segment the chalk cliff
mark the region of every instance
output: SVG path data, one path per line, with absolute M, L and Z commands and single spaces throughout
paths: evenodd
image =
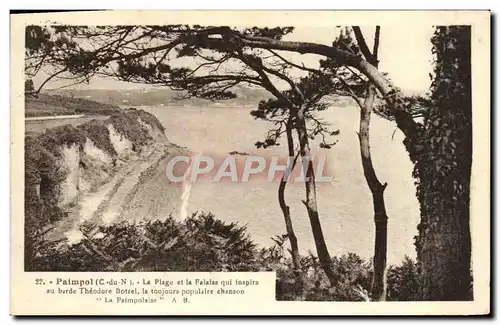
M 165 218 L 172 214 L 177 215 L 181 204 L 182 186 L 170 183 L 165 175 L 164 167 L 171 157 L 180 154 L 187 154 L 186 150 L 170 143 L 161 124 L 154 115 L 141 110 L 130 109 L 114 113 L 106 120 L 93 120 L 77 126 L 67 125 L 49 129 L 38 135 L 27 134 L 25 144 L 25 209 L 26 231 L 47 229 L 46 237 L 53 239 L 67 238 L 71 242 L 78 242 L 82 237 L 81 227 L 87 221 L 97 224 L 108 224 L 121 221 L 139 221 Z

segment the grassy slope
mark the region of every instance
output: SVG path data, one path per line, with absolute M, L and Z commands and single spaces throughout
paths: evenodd
M 37 97 L 26 97 L 25 108 L 25 116 L 28 117 L 43 116 L 66 115 L 84 114 L 95 115 L 108 115 L 118 110 L 118 106 L 114 105 L 81 98 L 74 98 L 58 95 L 41 94 Z

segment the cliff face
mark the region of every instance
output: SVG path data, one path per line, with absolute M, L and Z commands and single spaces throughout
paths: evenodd
M 124 205 L 135 201 L 133 190 L 139 186 L 138 179 L 143 179 L 153 171 L 157 172 L 154 178 L 156 182 L 162 182 L 161 173 L 155 166 L 175 150 L 175 146 L 169 144 L 163 127 L 156 117 L 144 111 L 131 109 L 113 113 L 107 120 L 93 120 L 77 126 L 65 125 L 47 130 L 43 133 L 38 135 L 27 134 L 25 144 L 25 227 L 27 232 L 35 232 L 49 225 L 57 224 L 60 231 L 68 231 L 77 227 L 83 219 L 91 219 L 99 216 L 100 221 L 114 221 L 113 214 L 119 216 Z M 177 189 L 165 189 L 176 193 Z

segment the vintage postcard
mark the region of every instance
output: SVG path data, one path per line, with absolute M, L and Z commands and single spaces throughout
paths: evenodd
M 488 315 L 490 307 L 490 11 L 104 11 L 11 15 L 11 315 Z

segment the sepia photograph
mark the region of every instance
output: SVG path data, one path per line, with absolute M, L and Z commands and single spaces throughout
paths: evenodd
M 476 155 L 477 114 L 485 114 L 480 120 L 488 125 L 481 130 L 489 150 L 489 101 L 479 107 L 473 106 L 475 66 L 484 65 L 489 79 L 489 62 L 473 61 L 474 39 L 489 45 L 489 34 L 480 35 L 471 23 L 420 22 L 417 27 L 412 23 L 350 23 L 295 24 L 291 18 L 274 25 L 270 19 L 229 24 L 206 23 L 193 18 L 181 23 L 138 22 L 77 24 L 42 17 L 43 23 L 24 23 L 23 76 L 24 135 L 23 161 L 16 162 L 23 176 L 22 272 L 33 274 L 104 272 L 109 273 L 172 272 L 274 272 L 273 299 L 279 302 L 290 301 L 367 302 L 416 301 L 469 302 L 478 300 L 477 281 L 489 282 L 489 277 L 476 279 L 473 267 L 477 252 L 471 238 L 477 235 L 489 239 L 489 228 L 473 228 L 474 219 L 489 225 L 489 184 L 473 184 L 475 160 L 490 160 Z M 480 185 L 487 193 L 483 213 L 473 213 L 471 198 Z M 483 12 L 482 19 L 489 26 L 489 12 Z M 481 296 L 489 298 L 489 289 L 482 287 Z M 488 78 L 481 85 L 489 90 Z

